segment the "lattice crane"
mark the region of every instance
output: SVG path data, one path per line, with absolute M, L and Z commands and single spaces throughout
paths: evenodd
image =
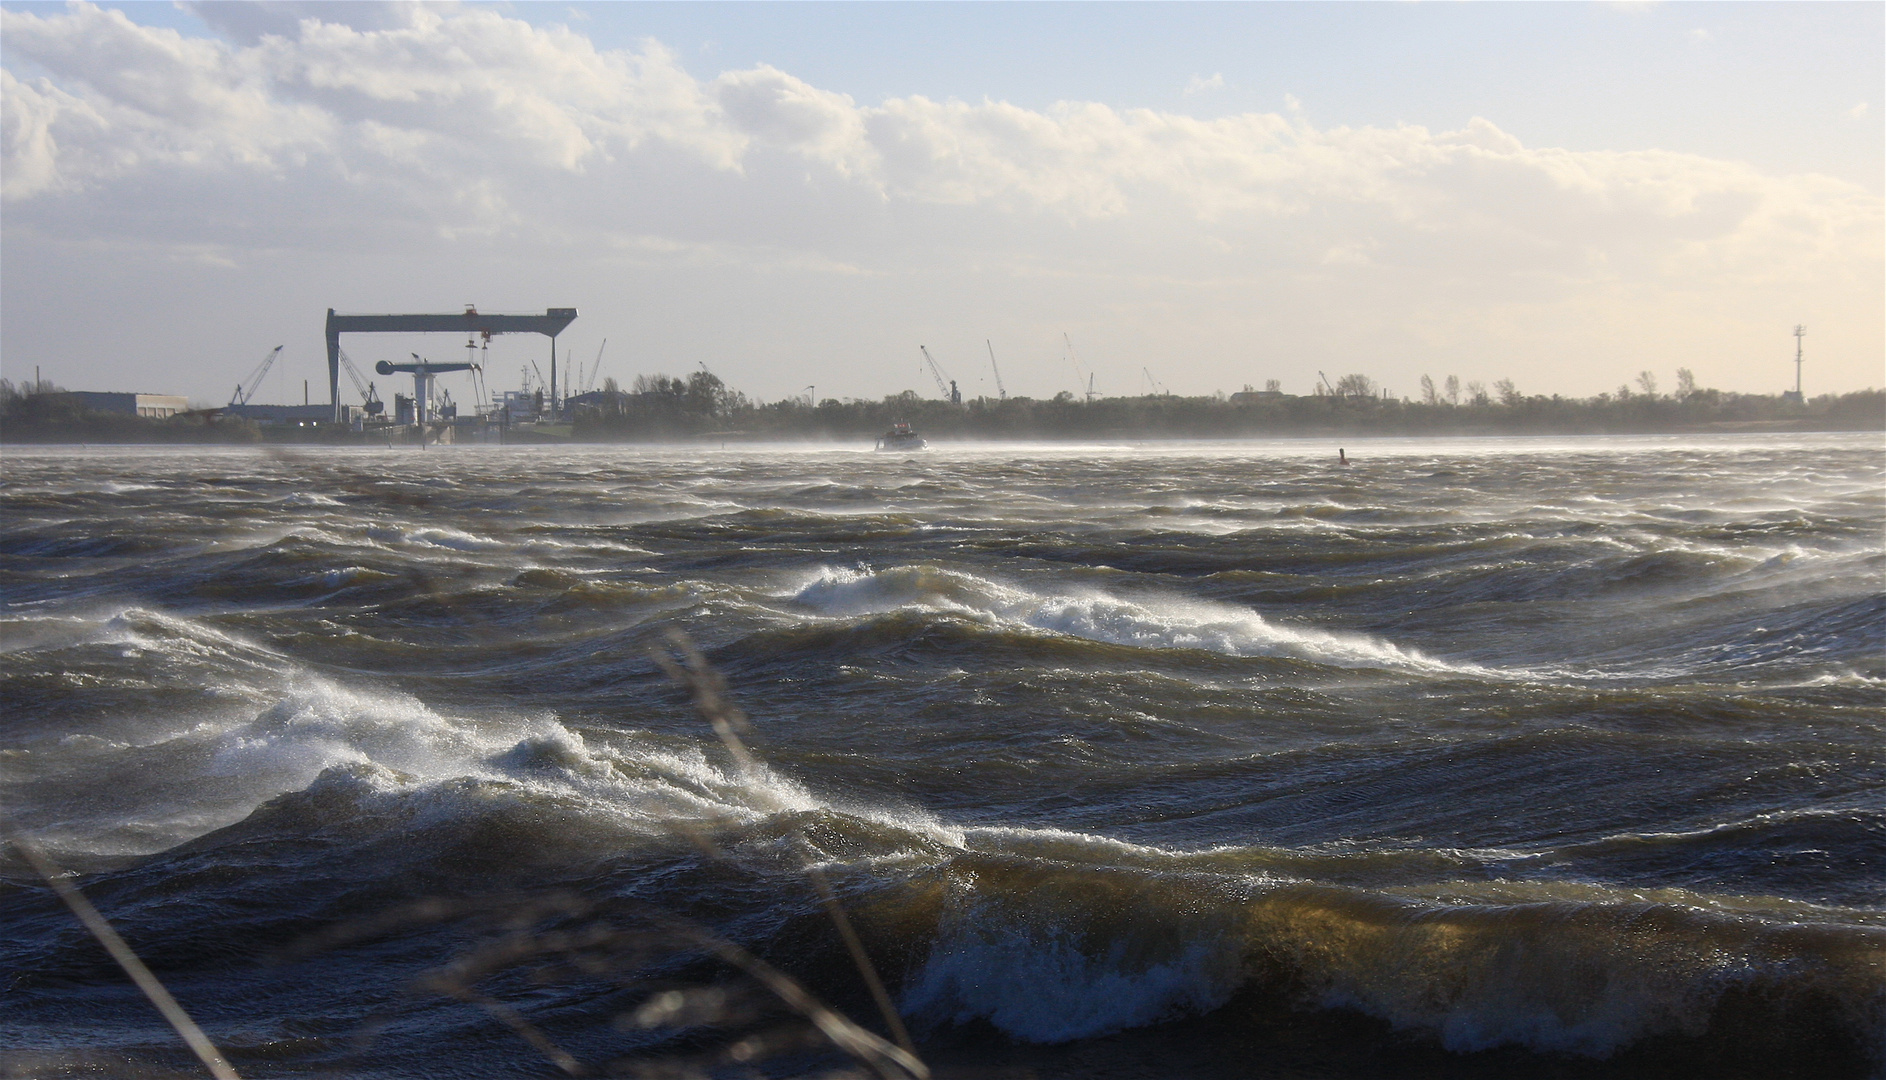
M 954 404 L 961 404 L 961 394 L 954 380 L 949 380 L 928 352 L 927 347 L 920 345 L 920 349 L 939 391 L 940 396 Z
M 238 383 L 229 403 L 230 406 L 238 406 L 247 405 L 281 352 L 285 346 L 278 345 L 263 359 L 246 381 L 248 389 L 245 393 L 244 383 Z
M 345 352 L 341 350 L 339 357 L 342 364 L 363 400 L 363 410 L 367 415 L 376 416 L 384 412 L 384 405 L 377 395 L 377 390 L 373 382 L 365 380 L 351 359 Z

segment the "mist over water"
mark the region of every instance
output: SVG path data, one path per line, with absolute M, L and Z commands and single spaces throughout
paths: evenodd
M 437 933 L 281 961 L 284 945 L 411 899 L 558 887 L 684 912 L 842 999 L 842 950 L 817 931 L 817 895 L 781 865 L 782 837 L 801 829 L 845 899 L 928 1057 L 955 1075 L 1127 1076 L 1886 1075 L 1886 459 L 1877 435 L 1556 440 L 1375 441 L 1346 448 L 1303 442 L 1076 446 L 962 445 L 905 455 L 837 447 L 10 451 L 1 469 L 0 808 L 80 883 L 249 1075 L 539 1075 L 547 1065 L 476 1009 L 411 994 L 408 981 L 450 952 Z M 0 1061 L 181 1064 L 162 1025 L 10 851 L 0 866 L 0 1047 Z M 673 628 L 698 641 L 753 718 L 765 768 L 745 775 L 647 653 Z M 576 985 L 517 989 L 515 1007 L 596 1060 L 659 1046 L 611 1024 L 622 1003 Z

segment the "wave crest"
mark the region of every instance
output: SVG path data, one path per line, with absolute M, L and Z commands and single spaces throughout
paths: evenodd
M 878 570 L 826 567 L 786 597 L 793 605 L 830 618 L 866 616 L 916 609 L 985 623 L 1138 648 L 1199 650 L 1240 657 L 1282 656 L 1335 666 L 1497 674 L 1469 665 L 1450 664 L 1369 635 L 1278 625 L 1249 608 L 1217 602 L 1166 597 L 1130 599 L 1095 590 L 1048 595 L 954 570 L 921 563 Z

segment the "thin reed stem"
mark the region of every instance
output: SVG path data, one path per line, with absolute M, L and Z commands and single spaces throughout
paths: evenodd
M 689 689 L 694 704 L 725 745 L 743 779 L 751 780 L 757 777 L 761 762 L 739 736 L 752 729 L 745 713 L 729 700 L 725 681 L 691 639 L 679 629 L 669 629 L 665 638 L 683 656 L 685 666 L 663 649 L 650 650 L 652 659 L 672 678 Z M 928 1070 L 918 1056 L 907 1029 L 864 946 L 830 883 L 808 857 L 802 869 L 813 885 L 883 1019 L 900 1052 L 899 1064 L 919 1077 L 928 1077 Z M 801 827 L 794 825 L 791 833 L 796 851 L 808 856 L 815 849 Z
M 478 1006 L 495 1019 L 504 1024 L 542 1054 L 568 1076 L 577 1077 L 590 1075 L 588 1070 L 575 1058 L 550 1039 L 519 1012 L 499 1000 L 478 992 L 469 986 L 438 984 L 435 988 L 460 1001 Z
M 916 1051 L 904 1023 L 836 894 L 823 874 L 816 866 L 808 863 L 805 872 L 816 888 L 832 921 L 839 932 L 861 977 L 865 982 L 879 1010 L 898 1046 L 915 1058 Z M 797 837 L 803 845 L 805 839 L 801 832 Z
M 0 818 L 0 833 L 41 877 L 90 934 L 100 943 L 177 1033 L 216 1080 L 240 1080 L 239 1075 L 165 987 L 76 886 L 69 881 L 62 870 L 10 827 L 4 818 Z

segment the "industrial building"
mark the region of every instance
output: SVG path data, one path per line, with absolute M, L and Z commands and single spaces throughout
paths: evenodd
M 327 423 L 332 422 L 334 411 L 330 405 L 288 405 L 243 404 L 226 406 L 221 411 L 224 415 L 249 419 L 261 424 Z
M 115 392 L 70 391 L 68 395 L 86 409 L 97 412 L 130 415 L 156 419 L 167 418 L 189 410 L 189 402 L 185 396 Z

